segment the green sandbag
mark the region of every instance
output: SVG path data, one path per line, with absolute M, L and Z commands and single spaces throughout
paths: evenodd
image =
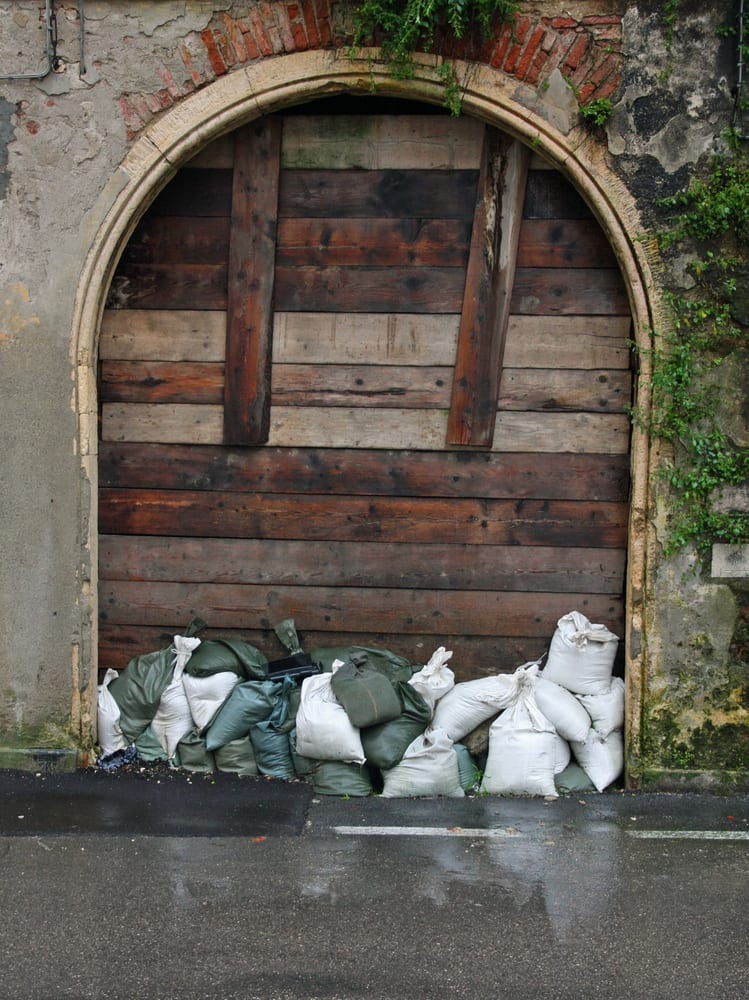
M 292 679 L 286 677 L 269 718 L 251 727 L 250 735 L 259 772 L 265 776 L 285 780 L 291 780 L 296 777 L 289 741 L 289 729 L 282 728 L 287 723 L 289 712 L 289 693 L 296 685 Z
M 459 781 L 465 792 L 477 791 L 480 785 L 481 777 L 480 772 L 467 747 L 460 743 L 454 743 L 453 746 L 457 756 L 459 776 Z
M 401 713 L 397 718 L 382 724 L 366 728 L 361 731 L 362 746 L 368 763 L 382 770 L 388 770 L 394 767 L 400 762 L 407 747 L 426 730 L 432 716 L 432 708 L 412 685 L 404 681 L 399 681 L 395 687 L 402 706 Z
M 333 673 L 331 683 L 332 692 L 345 710 L 352 725 L 358 728 L 368 727 L 387 722 L 399 716 L 401 712 L 401 703 L 393 684 L 380 670 L 369 665 L 367 657 L 363 654 L 353 654 L 351 658 Z
M 281 683 L 253 680 L 236 685 L 212 721 L 206 733 L 206 748 L 211 751 L 236 739 L 248 736 L 252 727 L 270 716 L 283 687 Z
M 294 727 L 289 734 L 289 743 L 290 751 L 296 775 L 300 777 L 305 777 L 311 774 L 318 762 L 312 758 L 299 754 L 296 748 L 296 730 Z
M 226 638 L 205 640 L 193 653 L 185 668 L 191 676 L 202 677 L 225 671 L 232 671 L 242 678 L 261 680 L 266 677 L 267 658 L 255 647 L 241 639 Z
M 179 742 L 177 754 L 181 767 L 187 770 L 197 772 L 213 772 L 215 768 L 215 761 L 213 753 L 209 752 L 206 747 L 204 738 L 199 735 L 196 730 L 192 730 Z
M 311 779 L 315 794 L 354 797 L 365 797 L 372 794 L 373 788 L 367 765 L 361 765 L 339 761 L 318 761 L 312 772 Z
M 372 667 L 378 669 L 394 683 L 403 680 L 408 680 L 416 670 L 406 659 L 386 650 L 369 647 L 355 646 L 348 647 L 324 647 L 313 650 L 310 655 L 313 662 L 319 664 L 324 672 L 331 672 L 333 661 L 337 659 L 345 662 L 352 659 L 356 654 L 366 654 L 368 664 Z
M 555 776 L 554 780 L 557 791 L 563 794 L 570 794 L 591 792 L 595 792 L 596 788 L 582 767 L 575 763 L 571 763 L 560 773 Z
M 223 772 L 234 773 L 241 776 L 255 776 L 259 773 L 252 744 L 249 738 L 245 737 L 233 741 L 222 747 L 217 748 L 213 753 L 216 768 Z
M 137 739 L 135 745 L 139 760 L 148 763 L 168 763 L 168 757 L 150 724 Z M 172 762 L 177 766 L 177 761 Z
M 278 732 L 289 733 L 295 728 L 296 722 L 296 716 L 299 708 L 301 697 L 301 686 L 295 681 L 289 678 L 292 682 L 285 696 L 287 701 L 287 717 L 285 721 L 277 726 Z
M 164 649 L 133 658 L 119 676 L 109 684 L 109 691 L 120 709 L 120 726 L 125 737 L 132 744 L 151 723 L 157 712 L 163 692 L 172 680 L 175 655 L 173 648 L 169 647 Z

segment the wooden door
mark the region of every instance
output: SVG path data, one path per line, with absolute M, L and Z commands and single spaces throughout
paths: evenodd
M 623 636 L 630 400 L 629 310 L 621 275 L 601 229 L 568 181 L 507 138 L 475 121 L 434 114 L 321 115 L 318 108 L 259 120 L 212 146 L 184 168 L 152 206 L 129 243 L 114 279 L 100 340 L 100 666 L 122 667 L 133 654 L 159 648 L 196 613 L 208 621 L 208 635 L 240 634 L 272 656 L 282 654 L 270 630 L 281 618 L 294 617 L 306 648 L 354 643 L 384 646 L 421 664 L 439 644 L 450 648 L 459 678 L 512 669 L 545 650 L 559 616 L 575 608 Z

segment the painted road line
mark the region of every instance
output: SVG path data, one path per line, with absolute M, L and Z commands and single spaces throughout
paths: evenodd
M 520 836 L 519 831 L 511 828 L 495 828 L 487 829 L 483 828 L 388 826 L 337 826 L 332 828 L 335 834 L 362 836 L 410 836 L 479 838 L 507 838 Z
M 668 830 L 664 831 L 654 830 L 626 830 L 629 836 L 640 839 L 677 839 L 710 840 L 744 841 L 749 840 L 749 831 L 688 830 L 678 831 Z

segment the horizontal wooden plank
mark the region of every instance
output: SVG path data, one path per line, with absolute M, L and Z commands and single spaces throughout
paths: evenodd
M 530 546 L 469 546 L 462 544 L 385 544 L 381 543 L 102 535 L 99 546 L 99 579 L 229 583 L 279 585 L 351 586 L 452 590 L 483 590 L 583 592 L 619 595 L 623 591 L 624 550 Z
M 466 274 L 462 268 L 446 267 L 358 267 L 354 268 L 332 267 L 290 267 L 277 264 L 275 271 L 275 285 L 274 294 L 276 309 L 283 311 L 319 311 L 340 313 L 358 312 L 455 313 L 460 311 Z
M 230 217 L 231 211 L 232 171 L 230 167 L 222 168 L 210 167 L 199 169 L 187 166 L 181 169 L 157 197 L 149 210 L 150 215 L 165 216 L 198 217 Z
M 542 410 L 546 412 L 571 411 L 623 413 L 631 401 L 631 372 L 619 370 L 596 370 L 582 371 L 566 369 L 519 369 L 504 367 L 500 382 L 499 410 Z
M 277 447 L 333 448 L 375 448 L 433 450 L 445 447 L 447 416 L 444 410 L 398 408 L 273 406 L 268 444 Z M 628 452 L 630 425 L 626 414 L 590 413 L 517 412 L 505 411 L 498 415 L 492 451 L 515 452 L 622 454 Z M 221 406 L 204 404 L 105 403 L 102 408 L 102 441 L 120 441 L 217 444 L 222 442 L 223 410 Z
M 594 621 L 607 625 L 619 621 L 622 611 L 621 599 L 600 595 L 574 594 L 536 594 L 531 601 L 524 593 L 401 590 L 353 588 L 277 587 L 270 592 L 266 586 L 220 584 L 136 583 L 118 581 L 105 584 L 101 589 L 101 619 L 111 624 L 162 625 L 166 614 L 182 622 L 210 607 L 212 626 L 241 628 L 257 622 L 264 627 L 288 617 L 305 621 L 307 627 L 318 630 L 363 632 L 376 621 L 378 629 L 388 633 L 439 635 L 447 634 L 496 635 L 498 621 L 505 636 L 548 635 L 560 617 L 574 607 Z
M 512 368 L 609 369 L 630 369 L 631 352 L 626 339 L 631 333 L 631 320 L 629 316 L 514 316 L 510 317 L 504 360 L 505 367 Z
M 221 404 L 223 400 L 224 380 L 224 363 L 190 363 L 122 361 L 103 361 L 100 367 L 99 386 L 100 402 L 196 403 Z
M 408 218 L 404 219 L 322 219 L 295 218 L 281 220 L 278 227 L 277 266 L 338 266 L 465 267 L 470 229 L 469 220 Z
M 630 312 L 626 291 L 619 269 L 609 268 L 598 269 L 517 267 L 510 301 L 513 314 L 550 315 L 607 315 L 628 316 Z
M 376 631 L 376 622 L 365 632 L 317 631 L 300 627 L 302 622 L 297 619 L 297 629 L 305 651 L 311 651 L 318 648 L 360 645 L 389 650 L 417 665 L 423 665 L 438 646 L 445 645 L 454 652 L 450 663 L 458 681 L 500 673 L 510 673 L 520 664 L 537 659 L 548 647 L 550 636 L 523 637 L 447 635 L 443 632 L 440 636 L 417 634 L 401 635 Z M 173 612 L 165 613 L 165 627 L 99 623 L 99 662 L 101 683 L 106 668 L 124 669 L 133 657 L 168 647 L 173 643 L 173 635 L 183 631 L 187 623 L 176 620 Z M 239 630 L 206 628 L 201 634 L 202 639 L 240 637 L 258 648 L 270 659 L 281 657 L 284 653 L 271 629 L 261 629 L 253 623 Z M 201 616 L 211 618 L 210 610 Z
M 217 264 L 226 261 L 228 254 L 230 221 L 229 217 L 183 217 L 146 215 L 136 229 L 122 254 L 121 265 L 168 264 Z
M 531 169 L 529 173 L 523 214 L 524 218 L 535 219 L 577 219 L 592 218 L 592 213 L 582 197 L 565 177 L 557 171 Z
M 402 452 L 383 450 L 327 450 L 262 448 L 255 449 L 200 446 L 101 442 L 99 454 L 99 473 L 101 486 L 175 490 L 195 490 L 347 495 L 552 499 L 626 501 L 628 494 L 628 455 L 615 456 L 567 454 L 545 454 L 540 462 L 537 454 L 495 454 L 484 452 Z
M 628 509 L 626 503 L 571 501 L 438 499 L 236 493 L 179 492 L 159 490 L 100 489 L 99 531 L 103 534 L 122 534 L 361 541 L 446 543 L 474 545 L 530 545 L 616 548 L 625 545 Z
M 452 118 L 436 115 L 305 115 L 285 116 L 283 122 L 282 163 L 284 167 L 344 169 L 477 169 L 484 127 L 482 123 L 467 116 Z
M 615 255 L 603 231 L 596 221 L 591 219 L 571 220 L 526 220 L 521 225 L 517 263 L 519 267 L 546 267 L 613 268 L 617 266 Z
M 303 170 L 289 169 L 281 171 L 279 201 L 279 217 L 284 218 L 306 217 L 323 218 L 375 218 L 472 219 L 478 170 Z
M 131 309 L 106 309 L 103 314 L 99 347 L 99 358 L 105 360 L 128 360 L 214 362 L 223 362 L 225 357 L 226 315 L 224 311 L 195 311 L 174 309 L 166 311 Z
M 451 367 L 418 366 L 328 365 L 294 365 L 274 364 L 272 371 L 272 401 L 274 406 L 349 406 L 357 404 L 380 408 L 433 408 L 444 409 L 449 405 L 450 389 L 453 372 Z
M 113 280 L 107 304 L 121 309 L 192 310 L 227 310 L 227 293 L 228 263 L 224 261 L 216 264 L 121 264 Z

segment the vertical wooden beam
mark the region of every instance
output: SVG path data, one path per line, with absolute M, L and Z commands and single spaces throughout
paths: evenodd
M 451 404 L 447 433 L 447 444 L 489 448 L 492 444 L 496 418 L 503 353 L 506 334 L 530 151 L 520 143 L 487 127 L 485 132 L 457 349 Z
M 274 269 L 277 221 L 281 136 L 281 120 L 275 116 L 257 120 L 236 133 L 235 145 L 229 254 L 224 405 L 224 443 L 231 445 L 256 445 L 267 441 L 270 423 L 270 378 L 272 343 Z

